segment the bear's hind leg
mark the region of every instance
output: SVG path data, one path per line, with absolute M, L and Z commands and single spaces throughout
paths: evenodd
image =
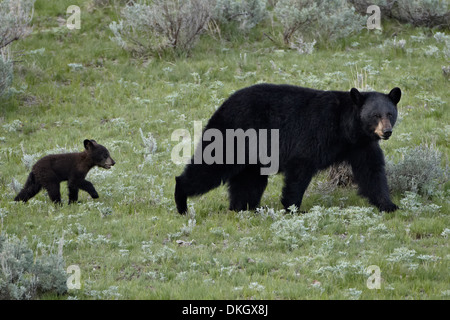
M 291 165 L 289 165 L 285 172 L 284 186 L 282 193 L 282 198 L 281 202 L 287 211 L 290 206 L 295 205 L 299 209 L 301 205 L 303 196 L 312 178 L 317 171 L 314 167 L 305 165 L 301 161 L 297 162 L 292 161 Z
M 228 182 L 229 186 L 229 193 L 230 205 L 229 209 L 234 211 L 249 210 L 254 210 L 259 206 L 261 198 L 268 182 L 268 175 L 260 175 L 260 167 L 256 166 L 248 166 L 240 173 L 230 178 Z
M 21 201 L 26 202 L 33 197 L 41 190 L 42 186 L 36 181 L 33 173 L 30 173 L 25 184 L 23 188 L 15 198 L 14 200 L 17 201 Z
M 59 183 L 48 183 L 44 185 L 45 190 L 46 189 L 51 200 L 53 202 L 56 204 L 61 204 L 61 200 L 60 187 Z

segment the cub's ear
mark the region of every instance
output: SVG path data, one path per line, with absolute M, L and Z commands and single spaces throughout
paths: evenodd
M 350 91 L 350 95 L 353 102 L 359 107 L 361 107 L 362 106 L 364 102 L 364 98 L 362 94 L 355 88 L 352 88 Z
M 388 96 L 394 104 L 397 104 L 400 100 L 401 96 L 401 92 L 400 88 L 396 87 L 392 89 L 388 95 Z
M 96 144 L 95 140 L 93 140 L 85 139 L 84 141 L 84 145 L 85 149 L 90 149 L 94 147 L 94 144 Z

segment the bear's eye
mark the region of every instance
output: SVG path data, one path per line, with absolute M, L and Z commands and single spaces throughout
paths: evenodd
M 386 115 L 390 118 L 393 116 L 391 115 L 393 114 L 389 113 Z
M 376 118 L 381 118 L 381 115 L 379 114 L 374 114 L 373 117 Z

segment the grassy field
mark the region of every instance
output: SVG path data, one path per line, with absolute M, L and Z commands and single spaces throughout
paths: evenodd
M 450 299 L 449 251 L 450 219 L 448 182 L 427 198 L 414 194 L 393 194 L 393 199 L 402 209 L 390 214 L 381 213 L 357 195 L 354 188 L 324 189 L 325 173 L 316 177 L 307 192 L 301 208 L 306 214 L 284 214 L 280 201 L 282 176 L 272 176 L 258 212 L 228 212 L 227 191 L 223 186 L 189 202 L 190 212 L 186 217 L 177 214 L 173 198 L 175 178 L 184 168 L 171 162 L 171 149 L 180 141 L 171 141 L 172 131 L 186 128 L 193 135 L 193 121 L 206 122 L 216 109 L 233 91 L 259 82 L 286 83 L 320 89 L 347 90 L 357 85 L 357 73 L 366 74 L 362 82 L 375 90 L 387 92 L 397 85 L 404 92 L 398 108 L 401 118 L 390 140 L 380 142 L 386 156 L 399 159 L 403 148 L 431 142 L 448 158 L 450 137 L 449 82 L 442 74 L 441 67 L 448 64 L 442 52 L 443 44 L 432 37 L 435 31 L 386 22 L 382 32 L 364 30 L 361 34 L 329 46 L 318 45 L 312 55 L 301 55 L 293 50 L 277 47 L 263 33 L 273 29 L 269 22 L 243 35 L 205 33 L 189 57 L 167 56 L 162 59 L 134 57 L 111 41 L 110 23 L 119 19 L 115 8 L 97 9 L 89 1 L 36 1 L 32 35 L 14 44 L 13 50 L 21 53 L 16 57 L 14 87 L 18 92 L 0 103 L 0 233 L 25 238 L 37 256 L 55 251 L 63 237 L 63 255 L 66 265 L 78 265 L 81 271 L 81 289 L 70 290 L 65 296 L 43 295 L 43 299 L 431 299 Z M 13 179 L 24 185 L 29 170 L 27 166 L 46 154 L 82 150 L 85 138 L 94 139 L 108 148 L 117 164 L 111 170 L 93 169 L 88 175 L 101 197 L 95 200 L 80 191 L 80 204 L 55 207 L 44 191 L 26 204 L 14 202 Z M 73 3 L 81 7 L 81 30 L 68 30 L 64 23 L 66 8 Z M 377 265 L 381 273 L 381 289 L 369 289 L 367 267 Z M 394 36 L 407 41 L 403 48 L 393 45 Z M 158 145 L 154 153 L 147 147 L 152 136 Z M 63 200 L 67 202 L 67 190 L 65 182 L 61 186 Z

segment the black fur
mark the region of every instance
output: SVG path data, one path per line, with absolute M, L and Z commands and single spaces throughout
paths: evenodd
M 69 203 L 77 202 L 79 189 L 83 190 L 89 193 L 92 198 L 99 198 L 98 194 L 91 182 L 84 180 L 91 167 L 98 166 L 108 169 L 115 164 L 114 160 L 110 157 L 109 151 L 104 146 L 97 144 L 95 140 L 84 140 L 85 151 L 78 153 L 72 153 L 49 155 L 37 161 L 33 167 L 23 188 L 13 200 L 26 202 L 37 194 L 42 188 L 46 189 L 51 200 L 56 203 L 61 203 L 60 182 L 64 181 L 68 181 L 69 197 Z
M 397 105 L 401 96 L 400 88 L 395 88 L 388 94 L 376 92 L 361 92 L 353 88 L 350 92 L 334 91 L 324 91 L 287 85 L 260 84 L 234 92 L 212 116 L 204 130 L 216 128 L 225 136 L 226 129 L 279 129 L 279 171 L 284 173 L 284 185 L 281 201 L 285 208 L 295 205 L 300 208 L 303 195 L 313 176 L 319 171 L 339 162 L 348 161 L 351 165 L 360 194 L 368 198 L 370 202 L 382 211 L 393 211 L 398 208 L 390 199 L 384 165 L 384 156 L 379 144 L 379 139 L 389 139 L 397 116 Z M 223 183 L 227 183 L 229 188 L 230 209 L 235 210 L 255 209 L 259 204 L 267 182 L 267 177 L 260 174 L 261 163 L 255 164 L 194 164 L 193 160 L 185 168 L 184 172 L 176 178 L 175 197 L 178 212 L 184 214 L 187 210 L 187 198 L 203 194 Z M 196 152 L 202 152 L 209 143 L 203 142 L 203 148 L 197 148 Z

